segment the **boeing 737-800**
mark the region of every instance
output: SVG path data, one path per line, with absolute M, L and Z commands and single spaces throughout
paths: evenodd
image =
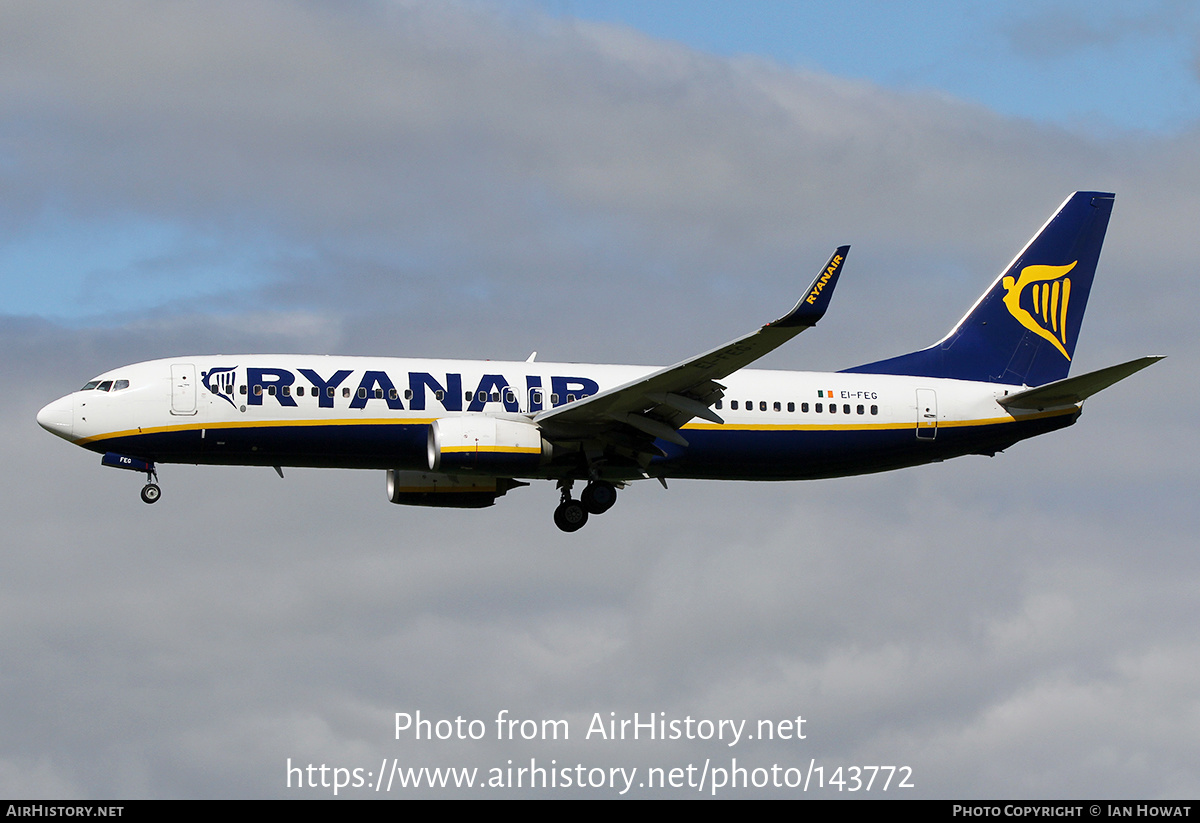
M 1069 197 L 945 337 L 927 349 L 833 373 L 767 371 L 745 368 L 817 322 L 824 316 L 849 251 L 840 246 L 790 312 L 746 336 L 669 367 L 510 362 L 286 355 L 184 356 L 133 364 L 100 375 L 39 411 L 38 424 L 64 439 L 103 455 L 102 464 L 146 473 L 143 501 L 158 501 L 157 463 L 184 463 L 284 467 L 335 467 L 385 470 L 391 503 L 482 508 L 529 480 L 555 480 L 562 496 L 553 518 L 563 531 L 574 531 L 613 505 L 619 489 L 638 479 L 802 480 L 883 471 L 969 454 L 994 454 L 1018 441 L 1075 423 L 1086 398 L 1160 359 L 1148 356 L 1077 377 L 1067 377 L 1115 196 L 1106 193 L 1078 192 Z M 585 485 L 578 499 L 571 497 L 576 481 Z

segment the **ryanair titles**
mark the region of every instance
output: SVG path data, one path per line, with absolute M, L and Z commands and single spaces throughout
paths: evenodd
M 542 375 L 524 375 L 522 383 L 513 383 L 503 374 L 483 374 L 478 379 L 458 373 L 433 374 L 420 371 L 410 371 L 396 379 L 386 371 L 340 369 L 324 373 L 312 368 L 246 367 L 214 367 L 201 372 L 202 386 L 235 407 L 275 404 L 285 407 L 298 407 L 298 398 L 314 398 L 319 408 L 347 407 L 364 410 L 370 403 L 386 404 L 389 409 L 418 411 L 439 406 L 446 411 L 483 411 L 488 403 L 499 403 L 508 412 L 533 412 L 593 395 L 599 391 L 599 383 L 586 377 L 570 376 L 550 376 L 545 387 Z
M 836 254 L 830 261 L 822 275 L 817 279 L 805 300 L 809 305 L 814 304 L 830 279 L 837 271 L 844 258 L 841 254 Z

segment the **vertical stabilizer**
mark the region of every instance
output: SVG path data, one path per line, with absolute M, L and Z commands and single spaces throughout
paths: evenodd
M 1068 198 L 944 339 L 926 349 L 845 370 L 852 373 L 876 373 L 946 378 L 1036 386 L 1067 377 L 1114 200 L 1113 193 L 1077 192 Z

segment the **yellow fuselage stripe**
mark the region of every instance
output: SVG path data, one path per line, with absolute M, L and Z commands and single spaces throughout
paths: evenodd
M 360 419 L 314 419 L 292 420 L 250 421 L 226 421 L 213 424 L 194 423 L 164 426 L 139 428 L 102 434 L 73 441 L 80 445 L 96 441 L 137 435 L 204 430 L 215 432 L 233 429 L 332 426 L 385 425 L 431 425 L 436 418 L 421 418 L 387 419 L 380 418 Z
M 194 423 L 124 430 L 91 436 L 72 441 L 81 445 L 104 440 L 150 434 L 203 430 L 214 432 L 236 429 L 380 425 L 401 426 L 423 426 L 432 424 L 437 418 L 339 418 L 331 419 L 274 420 L 266 421 L 226 421 L 208 424 Z M 851 423 L 845 424 L 829 421 L 821 424 L 759 424 L 691 422 L 683 426 L 682 430 L 701 431 L 822 431 L 831 432 L 877 430 L 905 430 L 917 428 L 917 422 L 867 423 Z M 1023 415 L 965 420 L 938 420 L 935 425 L 939 428 L 976 427 L 1014 423 L 1075 413 L 1079 408 L 1073 406 L 1065 408 Z M 505 451 L 515 453 L 531 453 L 541 451 L 537 448 L 477 447 L 448 447 L 444 451 Z

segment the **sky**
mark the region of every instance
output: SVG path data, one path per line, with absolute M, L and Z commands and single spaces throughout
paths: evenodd
M 290 787 L 288 765 L 508 768 L 530 763 L 632 769 L 732 766 L 910 767 L 912 789 L 727 788 L 718 797 L 1188 798 L 1200 794 L 1195 477 L 1195 273 L 1200 256 L 1200 19 L 1190 3 L 868 3 L 768 3 L 439 2 L 249 3 L 7 3 L 0 7 L 0 371 L 0 453 L 11 477 L 0 503 L 7 534 L 0 562 L 0 794 L 33 798 L 332 797 L 332 787 Z M 38 429 L 33 416 L 42 405 L 120 364 L 191 353 L 290 352 L 600 362 L 670 364 L 746 332 L 784 311 L 838 244 L 853 244 L 837 294 L 822 324 L 763 360 L 764 368 L 834 370 L 917 349 L 939 339 L 1066 196 L 1077 189 L 1116 191 L 1116 205 L 1073 367 L 1077 374 L 1152 353 L 1169 359 L 1090 400 L 1075 427 L 984 456 L 872 476 L 803 483 L 643 482 L 623 491 L 615 508 L 572 536 L 553 528 L 554 486 L 537 482 L 478 512 L 390 506 L 381 473 L 162 465 L 163 500 L 149 508 L 137 499 L 141 481 Z M 632 717 L 757 722 L 805 718 L 803 740 L 605 740 L 585 734 L 595 719 Z M 419 740 L 394 726 L 419 711 L 423 719 L 481 720 L 483 740 Z M 620 796 L 610 788 L 394 789 L 391 796 Z M 568 721 L 569 740 L 496 740 L 496 717 Z M 708 789 L 635 787 L 633 797 L 711 796 Z

